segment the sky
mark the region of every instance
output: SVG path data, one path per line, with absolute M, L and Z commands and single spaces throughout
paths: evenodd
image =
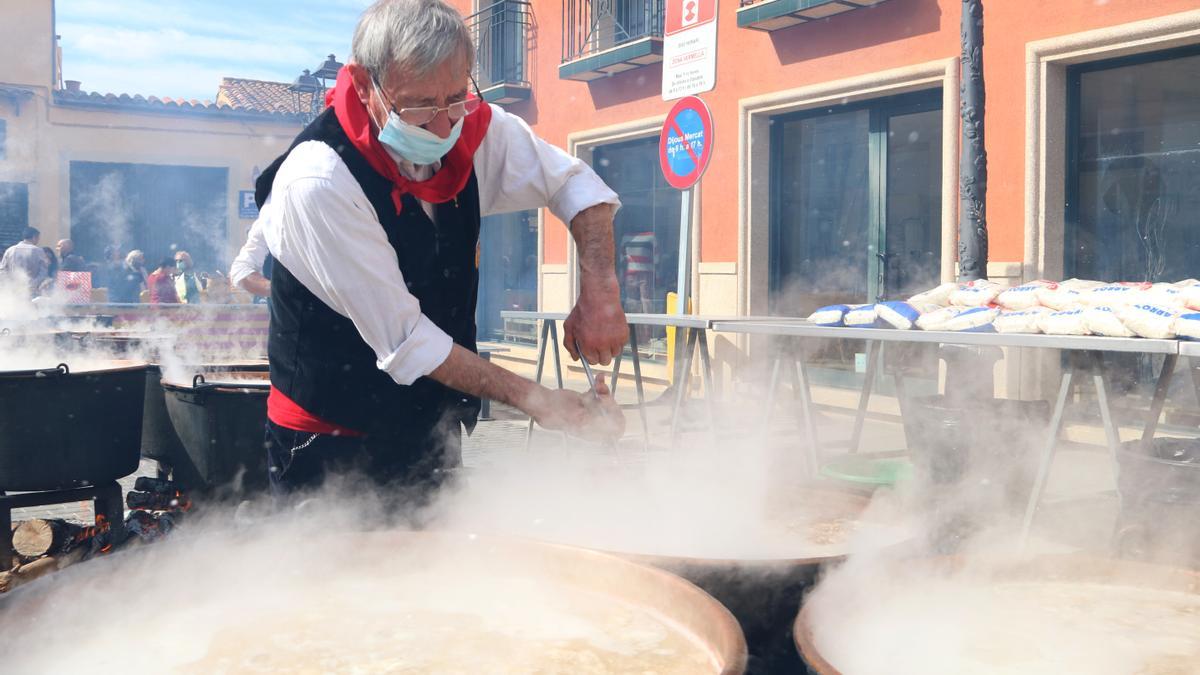
M 356 19 L 371 0 L 56 0 L 56 21 L 63 51 L 63 79 L 80 80 L 85 91 L 205 100 L 214 100 L 221 79 L 227 76 L 292 82 L 304 68 L 316 70 L 330 52 L 345 63 Z

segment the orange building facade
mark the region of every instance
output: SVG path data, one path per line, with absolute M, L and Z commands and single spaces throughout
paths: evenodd
M 865 301 L 891 297 L 955 276 L 958 212 L 960 21 L 963 3 L 956 0 L 763 0 L 740 7 L 732 0 L 718 2 L 716 85 L 700 95 L 712 109 L 716 141 L 711 164 L 694 196 L 695 233 L 691 270 L 693 307 L 704 314 L 801 314 L 828 300 Z M 1007 282 L 1078 275 L 1111 278 L 1200 276 L 1186 269 L 1200 206 L 1200 7 L 1195 0 L 986 0 L 983 19 L 988 167 L 989 277 Z M 663 0 L 538 0 L 484 4 L 455 0 L 479 38 L 477 78 L 486 97 L 525 119 L 540 136 L 589 161 L 621 194 L 626 206 L 618 217 L 617 258 L 628 309 L 660 310 L 675 283 L 679 198 L 659 177 L 656 137 L 671 103 L 660 97 Z M 544 213 L 525 215 L 507 230 L 521 232 L 526 243 L 498 245 L 510 270 L 536 250 L 536 283 L 502 306 L 561 310 L 573 303 L 573 256 L 566 229 Z M 1154 250 L 1128 252 L 1156 227 L 1162 240 Z M 651 256 L 656 273 L 628 271 L 628 260 Z

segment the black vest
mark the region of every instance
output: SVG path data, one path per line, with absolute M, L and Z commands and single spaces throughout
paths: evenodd
M 377 367 L 375 353 L 363 340 L 351 320 L 327 307 L 276 259 L 272 275 L 269 343 L 270 378 L 274 386 L 310 413 L 331 422 L 381 438 L 425 445 L 425 439 L 441 421 L 457 419 L 473 429 L 479 410 L 479 401 L 423 376 L 410 386 L 401 386 Z M 280 165 L 298 144 L 312 140 L 324 142 L 338 154 L 369 199 L 395 252 L 409 292 L 418 299 L 422 312 L 458 344 L 475 352 L 475 313 L 478 287 L 477 250 L 480 223 L 478 189 L 474 173 L 454 201 L 435 205 L 432 222 L 412 195 L 404 195 L 401 214 L 395 214 L 390 181 L 375 171 L 343 132 L 332 109 L 328 109 L 300 134 L 289 149 L 263 172 L 256 184 L 256 200 L 262 208 Z

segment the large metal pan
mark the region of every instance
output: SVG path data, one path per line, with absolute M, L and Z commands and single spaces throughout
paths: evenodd
M 244 549 L 225 534 L 208 543 L 228 553 L 208 549 L 163 555 L 162 550 L 131 551 L 79 565 L 55 575 L 53 583 L 35 582 L 0 599 L 0 653 L 7 647 L 19 658 L 29 660 L 30 651 L 14 645 L 40 643 L 39 632 L 48 631 L 53 639 L 69 645 L 103 630 L 118 640 L 85 657 L 98 672 L 114 665 L 128 665 L 129 655 L 140 655 L 142 645 L 157 645 L 156 637 L 179 640 L 177 622 L 146 621 L 141 611 L 112 611 L 112 605 L 102 602 L 79 605 L 81 595 L 102 599 L 104 589 L 115 595 L 123 590 L 108 588 L 106 579 L 127 580 L 120 583 L 153 584 L 180 572 L 170 568 L 172 560 L 186 567 L 193 555 L 226 556 L 236 572 L 201 563 L 186 580 L 202 607 L 188 607 L 204 616 L 229 612 L 235 616 L 257 605 L 248 597 L 246 605 L 223 608 L 212 598 L 228 596 L 228 588 L 215 588 L 216 597 L 207 592 L 207 585 L 220 585 L 230 573 L 282 574 L 307 560 L 319 572 L 300 575 L 296 590 L 290 585 L 285 602 L 293 602 L 293 593 L 330 595 L 323 584 L 341 578 L 367 594 L 371 588 L 386 589 L 405 576 L 433 570 L 430 594 L 457 594 L 460 588 L 485 584 L 510 585 L 515 580 L 534 594 L 553 596 L 566 592 L 598 600 L 601 612 L 582 614 L 578 618 L 602 620 L 606 608 L 631 607 L 654 618 L 666 632 L 680 638 L 705 657 L 711 668 L 698 671 L 734 675 L 744 672 L 747 648 L 736 621 L 725 608 L 691 583 L 667 572 L 585 549 L 519 539 L 480 537 L 465 534 L 393 531 L 361 534 L 313 534 L 295 545 L 339 554 L 333 567 L 318 558 L 301 555 L 287 563 L 283 557 L 260 570 L 237 557 Z M 455 640 L 471 646 L 490 615 L 502 610 L 484 600 L 467 611 L 482 618 L 463 622 Z M 290 625 L 261 626 L 261 639 L 251 634 L 245 642 L 250 654 L 289 634 Z M 645 633 L 616 632 L 609 650 L 642 653 L 647 647 L 632 647 L 647 640 Z M 15 669 L 36 667 L 53 672 L 70 664 L 16 662 Z M 71 621 L 61 625 L 55 612 L 65 606 L 73 608 Z M 362 646 L 351 641 L 333 647 L 343 652 L 361 652 Z M 502 653 L 493 662 L 496 671 L 508 672 Z M 555 620 L 573 622 L 570 608 Z
M 995 564 L 988 570 L 980 563 L 972 563 L 972 573 L 985 573 L 999 582 L 1064 582 L 1074 584 L 1102 584 L 1187 593 L 1192 596 L 1200 596 L 1200 573 L 1196 570 L 1077 555 L 1039 556 L 1018 564 Z M 795 619 L 793 633 L 796 649 L 802 656 L 810 672 L 819 675 L 857 675 L 843 671 L 825 657 L 817 647 L 814 635 L 814 618 L 811 604 L 806 603 Z M 931 560 L 914 560 L 913 565 L 930 565 L 931 574 L 948 573 L 962 569 L 963 559 L 940 558 Z M 1188 664 L 1176 663 L 1173 669 L 1152 672 L 1197 672 L 1200 668 L 1200 656 Z M 928 630 L 929 626 L 914 626 L 898 623 L 895 627 L 897 642 L 902 641 L 904 630 Z M 997 655 L 1009 649 L 1020 650 L 1023 646 L 996 644 Z M 954 664 L 945 664 L 945 653 L 929 656 L 938 659 L 943 672 Z M 1119 626 L 1113 626 L 1114 637 L 1122 632 Z M 958 669 L 964 675 L 969 675 L 969 671 Z M 870 649 L 872 645 L 863 645 L 863 649 Z M 1067 672 L 1088 672 L 1082 669 Z M 1009 622 L 1017 618 L 1008 616 Z

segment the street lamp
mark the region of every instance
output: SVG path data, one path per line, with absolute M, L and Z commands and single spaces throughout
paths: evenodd
M 337 61 L 334 54 L 329 54 L 324 62 L 313 75 L 327 85 L 327 80 L 335 80 L 343 64 Z
M 305 69 L 302 73 L 288 89 L 293 95 L 295 112 L 300 116 L 306 125 L 312 121 L 323 110 L 325 94 L 330 85 L 330 81 L 336 80 L 337 75 L 343 65 L 337 61 L 334 54 L 329 54 L 326 59 L 315 72 Z
M 324 85 L 319 79 L 311 74 L 306 68 L 288 89 L 292 93 L 295 111 L 302 119 L 305 126 L 309 123 L 320 113 L 323 103 L 321 95 L 324 90 Z

